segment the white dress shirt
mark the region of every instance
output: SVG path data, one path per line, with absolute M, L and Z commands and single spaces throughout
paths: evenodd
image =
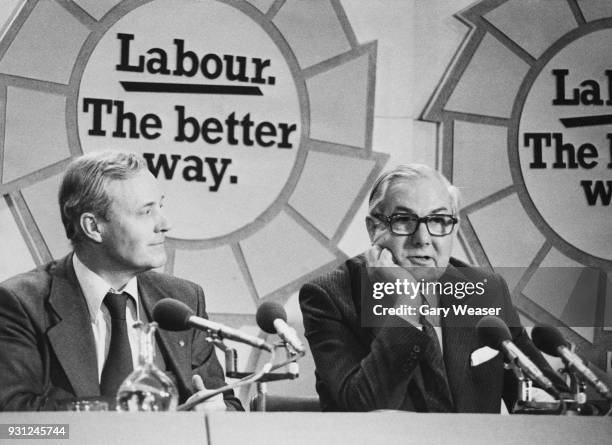
M 80 261 L 76 253 L 73 254 L 73 264 L 76 276 L 88 306 L 96 350 L 98 377 L 100 379 L 109 348 L 111 332 L 111 318 L 110 313 L 103 301 L 109 291 L 118 293 L 125 292 L 131 296 L 127 299 L 126 311 L 126 320 L 133 365 L 134 369 L 137 367 L 139 350 L 139 330 L 133 327 L 137 321 L 147 322 L 146 316 L 140 307 L 137 280 L 135 276 L 121 289 L 114 289 L 99 276 Z M 156 357 L 155 364 L 159 366 L 161 358 L 156 343 Z

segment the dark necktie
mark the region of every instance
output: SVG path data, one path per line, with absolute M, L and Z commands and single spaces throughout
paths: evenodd
M 126 307 L 128 294 L 124 293 L 120 294 L 110 292 L 105 296 L 104 303 L 110 312 L 111 318 L 111 333 L 109 351 L 103 369 L 100 381 L 100 392 L 102 396 L 115 397 L 118 389 L 122 382 L 133 370 L 132 357 L 127 329 L 126 316 Z
M 422 330 L 429 338 L 425 351 L 425 360 L 421 362 L 421 368 L 423 380 L 425 388 L 425 398 L 429 411 L 434 412 L 444 412 L 453 411 L 453 407 L 452 398 L 448 384 L 443 356 L 438 337 L 435 331 L 435 329 L 425 316 L 421 315 L 420 322 L 422 326 Z

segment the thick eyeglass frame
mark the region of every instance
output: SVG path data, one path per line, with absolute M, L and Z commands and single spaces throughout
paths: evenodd
M 448 214 L 432 214 L 421 217 L 414 215 L 403 213 L 398 213 L 387 216 L 380 214 L 373 214 L 372 216 L 377 219 L 386 224 L 391 233 L 398 236 L 410 236 L 417 232 L 421 223 L 424 223 L 430 236 L 441 237 L 450 235 L 453 231 L 455 226 L 458 222 L 458 220 L 455 216 Z M 442 234 L 436 234 L 432 232 L 429 226 L 429 221 L 440 217 L 447 217 L 451 219 L 452 225 L 448 233 Z M 411 233 L 398 233 L 393 230 L 393 223 L 400 218 L 411 218 L 416 221 L 416 225 L 414 229 Z

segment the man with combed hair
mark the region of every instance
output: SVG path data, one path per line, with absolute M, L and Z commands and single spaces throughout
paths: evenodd
M 510 372 L 504 372 L 502 355 L 479 344 L 475 327 L 481 316 L 461 316 L 453 312 L 452 305 L 461 304 L 470 308 L 499 309 L 498 314 L 511 328 L 514 342 L 562 389 L 563 384 L 530 341 L 511 302 L 507 285 L 501 276 L 473 268 L 450 257 L 459 219 L 459 191 L 437 171 L 422 165 L 401 165 L 383 174 L 376 182 L 370 196 L 366 226 L 372 245 L 364 254 L 348 260 L 335 270 L 303 286 L 299 295 L 305 331 L 316 364 L 316 386 L 323 410 L 361 411 L 388 409 L 430 412 L 500 412 L 502 398 L 511 409 L 517 397 L 517 380 Z M 427 288 L 409 296 L 408 287 L 389 286 L 383 299 L 373 297 L 373 283 L 398 283 L 419 283 Z M 380 317 L 372 316 L 373 305 L 386 302 L 391 310 L 409 306 L 415 307 L 415 313 L 398 313 Z M 421 307 L 441 309 L 437 314 L 419 314 Z M 464 295 L 465 283 L 473 283 L 471 295 Z M 450 285 L 455 293 L 441 292 Z M 476 290 L 475 283 L 481 283 L 482 292 Z M 546 393 L 537 395 L 541 400 L 548 398 Z
M 93 397 L 113 400 L 122 381 L 138 363 L 138 336 L 135 321 L 152 321 L 152 309 L 156 302 L 165 297 L 176 298 L 191 307 L 198 316 L 206 317 L 204 294 L 200 286 L 188 281 L 152 271 L 166 263 L 165 238 L 170 226 L 163 209 L 164 198 L 157 182 L 141 157 L 134 154 L 109 151 L 86 154 L 73 160 L 64 175 L 59 192 L 59 203 L 66 234 L 73 244 L 73 251 L 65 257 L 14 277 L 0 284 L 0 410 L 53 410 L 65 408 L 71 401 Z M 196 392 L 224 386 L 223 372 L 212 346 L 201 331 L 159 332 L 156 341 L 156 364 L 174 378 L 179 392 L 179 403 L 184 402 Z M 243 409 L 231 391 L 199 405 L 205 409 Z

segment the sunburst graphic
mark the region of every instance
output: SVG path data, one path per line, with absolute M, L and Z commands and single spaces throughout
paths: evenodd
M 312 2 L 268 0 L 237 1 L 213 0 L 175 0 L 168 2 L 149 0 L 75 0 L 71 2 L 30 0 L 17 12 L 0 45 L 1 149 L 0 191 L 10 212 L 2 212 L 2 222 L 19 234 L 18 248 L 30 253 L 33 266 L 60 257 L 71 249 L 65 240 L 55 197 L 61 174 L 73 156 L 99 148 L 87 132 L 91 118 L 84 111 L 84 96 L 123 97 L 128 94 L 115 81 L 107 92 L 102 85 L 106 82 L 97 71 L 102 47 L 126 28 L 125 23 L 137 23 L 141 11 L 171 6 L 180 14 L 182 8 L 195 16 L 203 10 L 215 8 L 251 28 L 270 50 L 280 53 L 288 75 L 283 79 L 286 90 L 294 92 L 286 114 L 294 105 L 299 139 L 294 155 L 276 175 L 282 179 L 271 189 L 258 214 L 227 210 L 226 200 L 219 200 L 219 211 L 181 221 L 168 243 L 169 260 L 166 271 L 202 284 L 212 318 L 262 336 L 252 317 L 260 301 L 273 299 L 284 304 L 304 281 L 342 262 L 347 256 L 336 246 L 388 156 L 372 151 L 376 43 L 359 43 L 338 0 Z M 166 200 L 195 209 L 201 202 L 173 194 L 171 189 Z M 267 78 L 261 88 L 262 96 L 269 99 L 282 80 Z M 242 351 L 241 369 L 250 368 L 257 362 L 258 356 Z M 156 99 L 133 99 L 145 110 L 157 107 Z M 203 17 L 201 29 L 213 28 L 215 17 Z M 208 100 L 228 116 L 228 107 L 209 96 Z M 117 138 L 112 146 L 135 149 Z M 176 20 L 175 13 L 164 18 L 169 28 Z M 243 179 L 236 176 L 227 180 L 227 188 Z M 249 192 L 255 202 L 258 192 L 255 187 Z M 248 208 L 248 193 L 241 198 Z M 224 25 L 230 32 L 234 23 Z M 200 144 L 202 152 L 211 148 Z M 262 161 L 257 168 L 268 168 Z M 272 104 L 282 110 L 283 103 Z M 188 95 L 181 95 L 190 104 Z
M 515 266 L 504 271 L 516 305 L 529 322 L 547 322 L 561 327 L 565 335 L 578 346 L 579 352 L 602 370 L 609 369 L 612 340 L 612 257 L 609 205 L 587 205 L 579 179 L 607 179 L 611 177 L 603 166 L 608 162 L 604 154 L 595 169 L 583 168 L 579 165 L 565 169 L 582 142 L 600 147 L 600 155 L 607 152 L 606 128 L 590 126 L 594 118 L 584 116 L 605 114 L 605 107 L 580 106 L 579 99 L 572 101 L 575 86 L 606 84 L 605 69 L 612 68 L 608 45 L 602 48 L 612 26 L 612 3 L 602 1 L 558 1 L 484 0 L 457 14 L 457 18 L 471 27 L 469 33 L 423 114 L 424 119 L 440 123 L 442 128 L 441 161 L 443 172 L 462 189 L 465 202 L 460 240 L 473 261 L 486 267 Z M 535 150 L 532 140 L 540 138 L 547 165 L 540 164 L 537 171 L 527 164 Z M 560 155 L 553 142 L 562 135 L 575 146 Z M 589 128 L 575 130 L 561 125 L 565 118 L 576 119 Z M 550 267 L 566 268 L 551 279 Z M 556 133 L 548 146 L 543 139 Z M 553 69 L 567 66 L 568 73 Z M 548 168 L 555 160 L 558 171 Z

